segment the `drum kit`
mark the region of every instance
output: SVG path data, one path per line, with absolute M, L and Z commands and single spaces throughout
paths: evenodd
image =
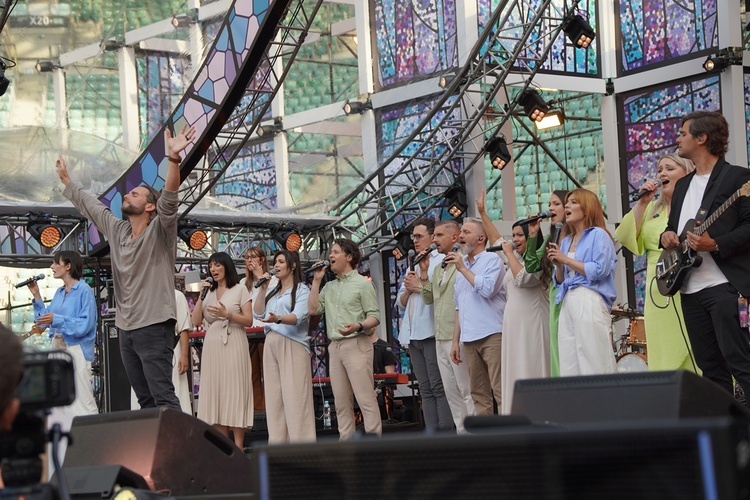
M 644 372 L 648 371 L 647 354 L 647 343 L 644 318 L 641 312 L 631 308 L 623 308 L 618 306 L 614 306 L 611 311 L 613 326 L 615 322 L 624 319 L 628 319 L 628 325 L 626 333 L 619 338 L 615 343 L 616 347 L 616 361 L 618 373 Z

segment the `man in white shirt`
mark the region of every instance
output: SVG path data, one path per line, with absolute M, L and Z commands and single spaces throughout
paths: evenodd
M 454 426 L 452 416 L 443 386 L 437 357 L 433 306 L 426 304 L 420 293 L 420 282 L 427 283 L 432 276 L 435 268 L 443 261 L 443 255 L 430 247 L 435 225 L 434 221 L 422 218 L 413 222 L 412 237 L 417 255 L 414 260 L 419 259 L 419 267 L 407 274 L 397 296 L 397 306 L 403 313 L 399 336 L 402 341 L 408 340 L 411 363 L 418 382 L 426 428 L 430 430 L 452 430 Z

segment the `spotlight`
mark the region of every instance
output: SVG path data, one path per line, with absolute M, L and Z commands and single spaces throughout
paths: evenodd
M 40 60 L 35 64 L 36 71 L 40 73 L 51 72 L 55 69 L 61 68 L 60 65 L 51 60 Z
M 288 251 L 299 251 L 302 246 L 302 239 L 299 231 L 295 225 L 289 224 L 282 224 L 278 229 L 272 232 L 272 237 L 280 246 Z
M 112 38 L 110 39 L 102 40 L 100 43 L 100 47 L 101 51 L 106 52 L 111 51 L 115 51 L 123 47 L 124 44 Z
M 587 20 L 583 18 L 580 14 L 572 14 L 563 21 L 562 29 L 574 45 L 578 48 L 588 48 L 591 43 L 596 36 L 595 32 Z
M 487 142 L 484 149 L 489 153 L 492 167 L 502 171 L 511 159 L 510 151 L 509 152 L 505 138 L 501 136 L 502 137 L 494 137 Z
M 191 250 L 202 250 L 206 245 L 208 241 L 208 237 L 206 231 L 198 228 L 197 224 L 193 223 L 188 223 L 180 226 L 178 229 L 178 237 L 185 242 Z
M 259 137 L 270 136 L 275 136 L 278 132 L 282 131 L 282 126 L 275 124 L 270 125 L 263 125 L 258 127 L 257 134 Z
M 456 78 L 456 74 L 447 74 L 439 77 L 438 83 L 439 87 L 444 89 L 452 85 Z M 464 77 L 460 79 L 460 86 L 465 85 L 468 81 L 468 77 Z
M 549 107 L 539 93 L 533 89 L 525 89 L 518 98 L 518 102 L 524 109 L 525 114 L 534 121 L 541 121 L 549 110 Z
M 5 77 L 5 71 L 7 67 L 5 62 L 0 59 L 0 96 L 3 96 L 6 92 L 10 84 L 10 80 Z
M 197 20 L 195 15 L 187 14 L 184 13 L 173 16 L 172 20 L 172 24 L 175 29 L 184 28 L 196 24 Z
M 363 102 L 356 100 L 352 100 L 348 101 L 344 104 L 343 109 L 346 115 L 359 114 L 363 114 L 367 110 L 372 108 L 372 102 L 368 99 L 367 101 Z
M 53 248 L 61 242 L 66 233 L 61 227 L 54 225 L 48 220 L 31 220 L 27 226 L 27 230 L 31 236 L 39 242 L 44 248 Z
M 401 229 L 396 235 L 396 245 L 392 251 L 393 256 L 397 260 L 401 260 L 407 255 L 409 250 L 414 248 L 410 233 L 405 229 Z
M 534 122 L 537 129 L 541 130 L 544 129 L 560 126 L 565 122 L 565 118 L 564 113 L 562 109 L 555 109 L 549 111 L 542 120 Z
M 446 191 L 445 196 L 448 208 L 448 213 L 454 218 L 460 218 L 465 213 L 468 208 L 468 203 L 467 205 L 465 187 L 460 183 L 453 186 Z

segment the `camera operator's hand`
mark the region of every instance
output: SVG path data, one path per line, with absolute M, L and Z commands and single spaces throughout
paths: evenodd
M 35 323 L 41 327 L 48 327 L 52 323 L 54 318 L 54 314 L 52 313 L 47 313 L 40 316 L 40 317 L 35 320 Z

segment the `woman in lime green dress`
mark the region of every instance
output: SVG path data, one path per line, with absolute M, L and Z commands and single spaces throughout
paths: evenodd
M 561 304 L 555 304 L 557 289 L 551 277 L 552 264 L 546 256 L 546 249 L 551 233 L 538 248 L 536 240 L 540 226 L 540 220 L 528 224 L 529 233 L 524 260 L 524 265 L 528 273 L 543 271 L 542 276 L 546 277 L 545 283 L 548 284 L 550 301 L 550 342 L 549 346 L 550 356 L 550 376 L 559 378 L 560 374 L 558 344 L 558 322 Z M 559 222 L 565 223 L 565 216 L 564 201 L 567 194 L 566 190 L 556 190 L 551 194 L 547 209 L 553 214 L 550 221 L 552 227 Z M 564 224 L 560 240 L 567 234 L 567 228 Z
M 695 168 L 691 161 L 681 158 L 676 154 L 670 153 L 661 158 L 658 164 L 657 175 L 662 182 L 661 191 L 659 199 L 654 199 L 659 186 L 655 180 L 646 181 L 640 189 L 648 191 L 623 218 L 615 233 L 617 239 L 621 245 L 636 255 L 646 254 L 647 258 L 644 316 L 649 370 L 674 370 L 681 369 L 696 371 L 682 314 L 679 293 L 672 297 L 673 304 L 668 303 L 668 298 L 660 294 L 654 280 L 656 265 L 660 256 L 659 239 L 667 224 L 672 193 L 677 180 L 688 174 Z

